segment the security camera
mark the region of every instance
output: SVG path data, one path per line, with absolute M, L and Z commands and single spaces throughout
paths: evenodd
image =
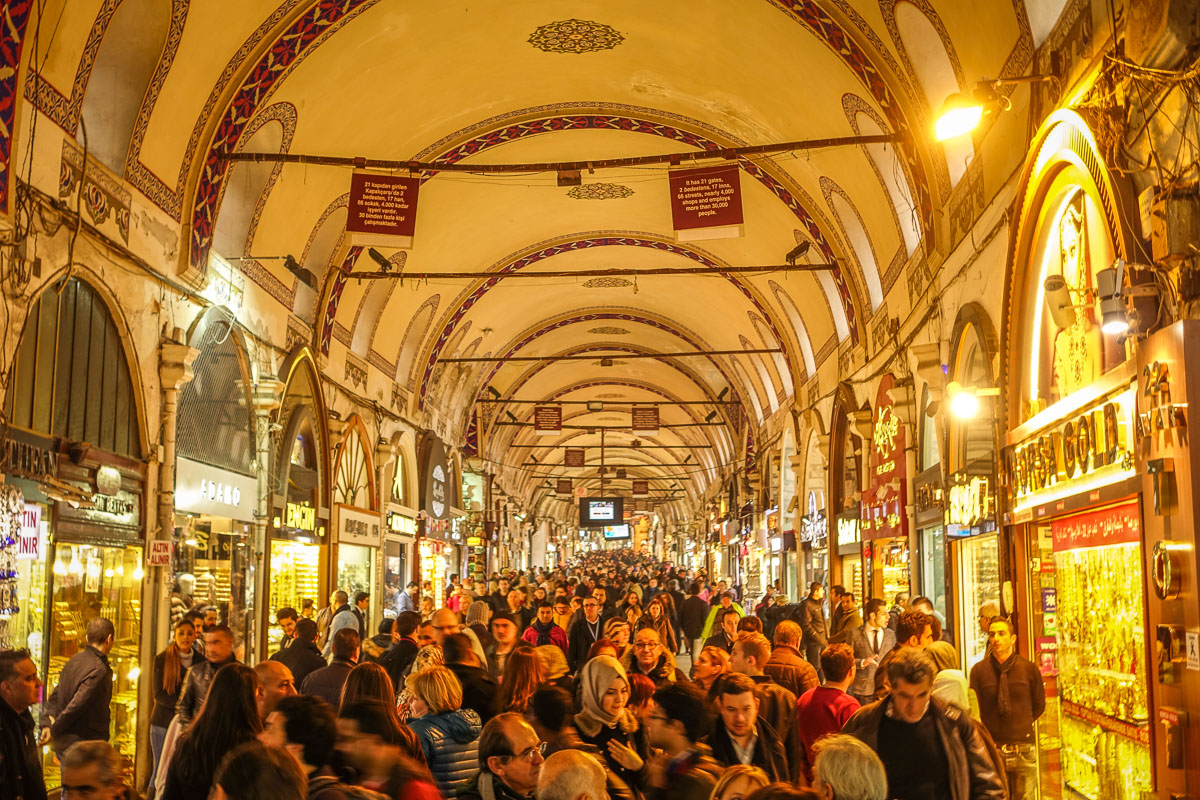
M 1061 329 L 1069 328 L 1076 323 L 1076 314 L 1070 291 L 1064 278 L 1060 275 L 1051 275 L 1046 278 L 1044 285 L 1045 302 L 1054 324 Z
M 268 432 L 272 434 L 277 434 L 283 430 L 282 424 L 277 422 L 271 423 L 268 427 Z

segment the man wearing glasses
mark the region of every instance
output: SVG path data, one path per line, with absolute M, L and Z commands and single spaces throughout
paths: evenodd
M 483 728 L 478 745 L 479 772 L 457 793 L 458 800 L 526 800 L 533 797 L 544 760 L 545 743 L 541 742 L 533 728 L 517 713 L 503 713 L 490 720 Z
M 686 676 L 677 666 L 673 655 L 663 647 L 659 634 L 653 629 L 645 628 L 637 632 L 632 649 L 624 665 L 629 674 L 642 673 L 654 681 L 656 689 L 675 683 L 688 683 Z
M 594 642 L 601 637 L 602 632 L 601 611 L 601 604 L 595 596 L 589 596 L 583 599 L 583 614 L 572 627 L 568 637 L 568 663 L 572 672 L 576 672 L 587 660 L 589 650 Z

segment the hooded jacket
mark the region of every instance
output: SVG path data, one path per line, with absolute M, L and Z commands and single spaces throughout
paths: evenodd
M 948 784 L 951 792 L 949 800 L 1007 800 L 1008 794 L 1004 776 L 998 771 L 985 742 L 968 717 L 959 709 L 946 705 L 934 696 L 927 713 L 931 714 L 948 763 Z M 891 699 L 885 699 L 861 708 L 844 726 L 842 732 L 855 736 L 878 753 L 879 728 Z
M 458 790 L 466 785 L 478 769 L 478 740 L 482 727 L 479 715 L 471 709 L 460 709 L 435 715 L 431 714 L 409 721 L 409 726 L 418 737 L 428 765 L 437 785 L 444 797 L 455 797 Z

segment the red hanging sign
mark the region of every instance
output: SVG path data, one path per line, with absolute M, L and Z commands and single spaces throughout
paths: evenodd
M 411 247 L 414 234 L 418 191 L 420 184 L 419 178 L 362 172 L 352 174 L 346 228 L 354 244 L 400 247 Z
M 632 494 L 635 496 L 645 496 L 649 494 L 649 485 L 647 480 L 634 480 L 632 483 Z
M 580 468 L 585 467 L 586 463 L 585 449 L 573 449 L 565 450 L 564 461 L 564 466 L 571 468 Z
M 556 493 L 559 494 L 570 495 L 573 490 L 572 480 L 568 479 L 558 479 L 556 483 Z
M 885 375 L 881 381 L 876 399 L 870 448 L 868 489 L 864 494 L 861 510 L 862 537 L 864 541 L 908 535 L 908 515 L 905 507 L 907 494 L 906 435 L 905 427 L 896 412 L 893 395 L 894 379 L 893 375 Z
M 659 428 L 659 408 L 656 406 L 634 406 L 631 411 L 631 427 L 634 432 L 649 433 L 653 434 L 658 432 Z
M 739 237 L 742 231 L 743 215 L 740 187 L 740 170 L 736 164 L 675 170 L 669 173 L 673 227 L 678 241 L 689 241 Z
M 1051 522 L 1054 552 L 1114 544 L 1137 543 L 1141 537 L 1138 503 L 1134 502 L 1110 508 L 1081 514 Z

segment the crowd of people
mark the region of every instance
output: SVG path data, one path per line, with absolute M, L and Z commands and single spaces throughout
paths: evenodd
M 485 585 L 455 578 L 441 608 L 420 610 L 415 583 L 391 599 L 377 634 L 365 629 L 371 597 L 338 592 L 316 617 L 279 608 L 283 649 L 252 667 L 239 662 L 231 629 L 200 614 L 183 614 L 174 625 L 172 642 L 153 662 L 155 701 L 150 718 L 153 774 L 143 796 L 172 800 L 271 798 L 278 800 L 606 800 L 996 800 L 1025 797 L 1036 780 L 1034 722 L 1045 706 L 1040 672 L 1018 652 L 1012 622 L 986 608 L 978 624 L 989 633 L 988 654 L 966 674 L 928 599 L 872 599 L 859 609 L 852 594 L 832 586 L 827 616 L 824 585 L 814 583 L 803 602 L 788 603 L 773 590 L 755 604 L 705 575 L 639 558 L 629 551 L 608 551 L 556 569 L 497 575 Z M 98 798 L 135 797 L 116 751 L 108 743 L 113 625 L 99 616 L 87 624 L 87 648 L 68 662 L 34 722 L 42 685 L 28 650 L 0 651 L 0 782 L 23 800 L 46 799 L 40 747 L 52 746 L 60 765 L 63 793 Z

